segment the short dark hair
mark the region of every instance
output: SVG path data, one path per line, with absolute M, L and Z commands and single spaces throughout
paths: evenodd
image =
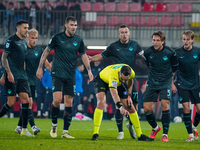
M 123 24 L 122 26 L 121 24 L 119 28 L 129 28 L 127 25 Z
M 163 41 L 167 38 L 166 37 L 163 31 L 157 30 L 159 31 L 155 31 L 152 35 L 152 39 L 154 35 L 155 36 L 159 36 L 162 42 Z
M 19 20 L 18 22 L 17 20 L 16 27 L 17 27 L 23 24 L 28 24 L 28 21 L 24 20 Z
M 122 75 L 123 73 L 124 75 L 125 76 L 131 75 L 131 70 L 129 66 L 123 66 L 120 71 Z
M 65 20 L 65 24 L 68 24 L 70 20 L 71 21 L 75 21 L 74 22 L 78 20 L 76 18 L 72 16 L 68 16 Z

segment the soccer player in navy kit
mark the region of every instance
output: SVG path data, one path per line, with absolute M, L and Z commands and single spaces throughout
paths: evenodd
M 93 61 L 98 61 L 104 59 L 102 58 L 110 59 L 108 60 L 112 63 L 110 64 L 117 64 L 121 63 L 128 64 L 133 70 L 135 69 L 135 65 L 136 57 L 137 54 L 142 57 L 144 52 L 138 42 L 134 41 L 129 39 L 130 33 L 128 26 L 124 25 L 121 25 L 119 28 L 119 32 L 118 32 L 120 39 L 113 43 L 108 46 L 107 49 L 100 54 L 90 57 L 90 60 Z M 116 110 L 115 116 L 118 129 L 119 133 L 117 139 L 122 139 L 124 138 L 123 127 L 123 117 L 121 114 L 119 109 L 117 107 Z M 134 77 L 133 91 L 128 95 L 132 98 L 134 106 L 135 106 L 136 110 L 139 108 L 137 108 L 138 100 L 138 94 L 136 80 Z M 131 122 L 130 120 L 129 122 L 126 126 L 128 127 L 130 135 L 134 140 L 136 137 L 136 135 Z
M 36 45 L 38 38 L 38 32 L 36 29 L 32 29 L 28 31 L 27 41 L 27 52 L 25 58 L 26 65 L 25 67 L 28 78 L 28 80 L 30 88 L 29 99 L 29 108 L 28 110 L 29 114 L 28 119 L 32 129 L 34 135 L 35 135 L 40 132 L 40 128 L 37 128 L 35 125 L 32 109 L 33 100 L 34 102 L 35 100 L 35 96 L 36 84 L 37 80 L 36 73 L 40 60 L 41 56 L 43 52 L 43 48 L 39 46 L 36 46 Z M 15 132 L 19 134 L 21 133 L 22 125 L 22 118 L 20 114 L 20 118 L 18 124 L 18 125 L 15 130 Z M 51 69 L 51 65 L 50 64 L 46 59 L 45 63 L 45 67 L 49 70 Z
M 84 43 L 81 37 L 75 34 L 77 27 L 77 21 L 74 17 L 70 16 L 65 19 L 65 25 L 66 31 L 58 33 L 53 36 L 48 45 L 44 51 L 42 56 L 40 62 L 37 73 L 37 77 L 40 79 L 42 78 L 43 72 L 42 68 L 45 61 L 50 51 L 50 50 L 54 49 L 55 52 L 52 64 L 52 71 L 51 69 L 52 79 L 53 100 L 52 107 L 52 126 L 50 134 L 53 138 L 57 137 L 57 119 L 60 109 L 59 107 L 62 100 L 62 95 L 64 95 L 64 104 L 65 106 L 63 118 L 64 118 L 64 125 L 63 132 L 61 138 L 75 138 L 69 134 L 68 131 L 72 118 L 72 109 L 73 99 L 75 95 L 75 80 L 76 60 L 79 51 L 82 60 L 88 72 L 89 77 L 89 81 L 93 81 L 93 76 L 91 70 L 89 61 L 84 49 Z
M 183 106 L 183 115 L 184 121 L 187 131 L 189 135 L 188 139 L 186 139 L 187 142 L 197 140 L 199 139 L 197 128 L 198 125 L 200 120 L 200 99 L 199 95 L 200 91 L 199 86 L 199 68 L 200 52 L 200 48 L 193 46 L 194 40 L 194 32 L 190 30 L 185 30 L 182 34 L 182 38 L 183 46 L 176 50 L 177 55 L 179 63 L 179 66 L 177 72 L 177 89 L 176 88 L 174 84 L 172 84 L 172 92 L 176 93 L 178 88 L 179 97 L 179 101 Z M 197 110 L 194 121 L 193 126 L 192 128 L 192 124 L 191 117 L 189 99 L 196 106 L 196 110 Z
M 28 30 L 29 26 L 27 21 L 21 20 L 16 23 L 17 30 L 16 34 L 15 34 L 8 39 L 2 55 L 2 64 L 5 69 L 5 94 L 8 98 L 8 102 L 3 106 L 0 112 L 0 117 L 1 117 L 12 107 L 13 107 L 16 101 L 16 94 L 18 94 L 20 98 L 22 105 L 22 131 L 21 135 L 24 136 L 34 136 L 27 130 L 28 118 L 28 111 L 29 103 L 28 92 L 29 94 L 28 78 L 25 69 L 25 55 L 27 51 L 27 44 L 25 38 L 28 32 Z
M 161 102 L 162 116 L 161 122 L 162 121 L 163 130 L 162 141 L 164 142 L 168 142 L 168 133 L 170 121 L 170 115 L 169 108 L 171 92 L 172 78 L 173 72 L 175 72 L 178 66 L 178 62 L 175 51 L 174 51 L 170 48 L 166 46 L 165 45 L 165 34 L 161 31 L 157 31 L 152 34 L 152 40 L 153 46 L 149 47 L 148 49 L 144 51 L 145 60 L 149 69 L 146 91 L 145 90 L 144 96 L 143 105 L 145 113 L 147 120 L 152 127 L 152 131 L 149 137 L 155 139 L 156 135 L 161 129 L 161 127 L 157 125 L 154 113 L 153 114 L 153 109 L 154 103 L 158 101 L 158 96 L 159 94 L 159 99 Z

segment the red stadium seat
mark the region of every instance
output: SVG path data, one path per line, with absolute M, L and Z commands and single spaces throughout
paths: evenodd
M 108 21 L 108 26 L 119 26 L 121 23 L 120 16 L 110 16 L 109 20 Z
M 156 16 L 149 16 L 147 20 L 147 26 L 150 27 L 158 26 L 158 17 Z
M 90 12 L 92 10 L 92 6 L 90 2 L 83 2 L 81 5 L 81 10 L 84 12 Z
M 41 10 L 43 6 L 42 4 L 42 1 L 36 1 L 36 4 Z
M 183 3 L 181 8 L 181 12 L 193 12 L 193 8 L 192 3 Z
M 29 10 L 30 6 L 30 2 L 29 1 L 25 1 L 25 5 Z
M 143 11 L 148 12 L 153 12 L 154 10 L 154 3 L 148 3 L 146 1 L 143 7 Z
M 128 12 L 129 10 L 129 3 L 124 2 L 120 2 L 117 8 L 117 11 L 122 12 Z
M 131 16 L 123 16 L 121 23 L 124 24 L 126 24 L 128 26 L 133 26 L 133 17 Z
M 145 16 L 136 16 L 134 22 L 134 26 L 138 26 L 136 27 L 141 26 L 146 26 L 146 20 Z
M 114 2 L 109 2 L 107 3 L 106 3 L 105 7 L 105 11 L 108 12 L 112 11 L 116 11 L 116 3 Z
M 130 7 L 130 12 L 140 12 L 141 10 L 141 3 L 132 3 Z
M 160 26 L 163 27 L 170 27 L 172 25 L 171 18 L 170 16 L 162 16 L 160 20 Z
M 168 7 L 168 12 L 180 12 L 180 7 L 179 3 L 170 3 Z
M 97 20 L 95 24 L 95 26 L 106 26 L 107 24 L 107 16 L 97 16 Z
M 174 16 L 173 21 L 173 26 L 175 27 L 179 27 L 184 25 L 184 17 L 183 16 L 179 17 L 181 16 Z
M 156 12 L 166 12 L 167 11 L 167 7 L 166 3 L 157 3 L 156 8 Z
M 92 10 L 98 12 L 104 11 L 104 3 L 102 2 L 95 2 L 93 5 L 93 6 Z

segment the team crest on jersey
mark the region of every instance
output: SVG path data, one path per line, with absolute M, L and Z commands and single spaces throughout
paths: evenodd
M 75 41 L 74 43 L 73 41 L 73 45 L 76 46 L 79 44 Z
M 133 51 L 133 47 L 129 47 L 129 51 Z
M 117 81 L 112 81 L 111 86 L 117 88 Z
M 19 46 L 21 46 L 21 44 L 16 44 Z
M 195 59 L 198 57 L 197 54 L 194 54 L 193 57 Z
M 9 48 L 10 44 L 11 43 L 7 43 L 6 46 L 6 48 Z
M 180 103 L 183 99 L 182 97 L 179 97 L 179 98 Z
M 12 92 L 9 88 L 8 90 L 8 94 L 11 94 Z
M 38 52 L 33 53 L 36 55 L 34 56 L 38 56 Z
M 168 58 L 169 57 L 165 56 L 163 58 L 164 61 L 168 60 Z
M 55 88 L 55 86 L 52 86 L 52 90 L 56 89 Z

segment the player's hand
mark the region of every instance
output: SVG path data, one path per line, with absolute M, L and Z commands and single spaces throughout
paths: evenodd
M 174 83 L 172 83 L 172 93 L 176 94 L 177 90 L 176 85 L 175 87 Z
M 3 85 L 5 84 L 5 79 L 3 74 L 0 80 L 0 84 Z
M 90 83 L 93 79 L 93 75 L 91 71 L 92 70 L 88 70 L 89 81 Z
M 89 62 L 91 62 L 92 58 L 91 56 L 87 55 L 88 57 Z
M 10 72 L 7 73 L 8 79 L 8 81 L 12 83 L 15 83 L 13 74 Z
M 128 95 L 127 102 L 127 106 L 130 107 L 131 107 L 132 103 L 133 105 L 132 98 L 129 96 Z
M 36 73 L 37 78 L 40 80 L 42 79 L 43 75 L 43 69 L 42 68 L 38 68 L 37 72 Z
M 125 116 L 128 116 L 129 114 L 129 112 L 122 106 L 121 105 L 120 109 L 119 109 L 121 114 Z

